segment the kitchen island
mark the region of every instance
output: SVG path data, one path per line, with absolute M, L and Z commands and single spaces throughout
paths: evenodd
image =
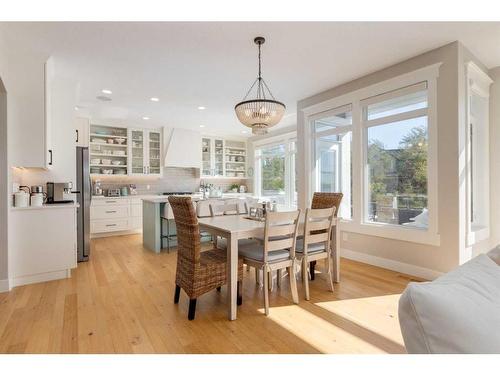
M 142 199 L 143 209 L 143 218 L 142 222 L 143 228 L 143 246 L 149 250 L 159 253 L 163 247 L 164 240 L 168 239 L 161 236 L 175 236 L 175 223 L 173 214 L 168 203 L 168 196 L 157 196 L 155 197 L 149 197 Z M 218 201 L 226 199 L 238 199 L 241 201 L 240 206 L 244 210 L 244 203 L 247 198 L 251 198 L 253 194 L 247 193 L 228 193 L 219 198 L 203 198 L 202 194 L 195 194 L 191 195 L 192 200 L 194 201 L 197 207 L 197 212 L 199 217 L 206 217 L 210 216 L 209 207 L 210 202 Z M 171 240 L 173 245 L 176 245 L 176 240 Z M 162 219 L 162 216 L 166 218 L 166 220 Z M 210 240 L 209 236 L 206 240 Z

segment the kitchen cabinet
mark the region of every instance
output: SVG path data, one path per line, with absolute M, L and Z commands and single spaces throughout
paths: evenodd
M 9 228 L 11 232 L 9 239 L 10 254 L 9 263 L 9 271 L 12 282 L 11 287 L 27 284 L 69 277 L 71 269 L 76 267 L 77 263 L 76 220 L 76 205 L 60 206 L 37 208 L 30 207 L 21 209 L 11 208 L 9 220 Z
M 128 175 L 143 176 L 145 175 L 162 177 L 162 166 L 161 162 L 162 150 L 162 134 L 161 130 L 140 129 L 133 128 L 135 129 L 129 129 L 128 136 L 129 142 L 129 162 Z
M 246 145 L 245 141 L 227 139 L 210 137 L 202 137 L 202 156 L 201 177 L 223 178 L 225 177 L 232 178 L 246 178 Z
M 85 118 L 76 118 L 75 121 L 75 145 L 81 147 L 88 147 L 89 145 L 89 134 L 90 126 L 89 119 Z
M 216 138 L 202 137 L 202 173 L 201 173 L 203 177 L 224 177 L 224 140 L 221 138 Z
M 89 126 L 90 168 L 91 175 L 126 175 L 128 166 L 128 131 L 126 127 L 106 126 L 93 124 Z
M 114 198 L 106 197 L 93 197 L 91 204 L 90 219 L 90 231 L 93 236 L 112 235 L 116 232 L 136 232 L 142 230 L 142 197 L 131 196 L 129 197 L 118 197 Z

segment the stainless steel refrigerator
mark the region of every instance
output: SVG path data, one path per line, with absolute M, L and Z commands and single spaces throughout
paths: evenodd
M 77 258 L 79 262 L 88 261 L 90 254 L 90 205 L 92 197 L 90 172 L 89 167 L 89 151 L 88 147 L 76 147 L 76 171 L 77 175 L 76 179 L 77 183 L 76 189 L 80 192 L 77 196 L 79 206 L 77 210 Z

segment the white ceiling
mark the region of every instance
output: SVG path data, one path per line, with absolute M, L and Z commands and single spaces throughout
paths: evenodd
M 252 38 L 261 35 L 267 39 L 263 49 L 263 75 L 277 99 L 286 103 L 287 111 L 282 126 L 295 123 L 296 102 L 301 99 L 456 40 L 462 41 L 488 68 L 500 65 L 500 23 L 372 23 L 366 22 L 292 23 L 267 22 L 227 23 L 217 22 L 209 23 L 195 22 L 183 23 L 166 22 L 162 23 L 21 23 L 1 25 L 8 40 L 48 52 L 67 61 L 70 71 L 79 80 L 78 105 L 96 121 L 121 122 L 136 125 L 183 127 L 215 133 L 242 135 L 243 126 L 239 124 L 232 108 L 243 97 L 257 73 L 256 49 Z M 104 88 L 112 90 L 112 102 L 103 103 L 95 99 Z M 161 99 L 156 104 L 148 99 L 153 96 Z M 203 111 L 197 110 L 198 105 L 208 107 Z M 148 121 L 141 120 L 143 116 L 151 117 Z

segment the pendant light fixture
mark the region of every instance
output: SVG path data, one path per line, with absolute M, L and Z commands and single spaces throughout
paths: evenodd
M 269 128 L 279 123 L 283 116 L 286 108 L 284 104 L 276 100 L 261 75 L 261 47 L 265 40 L 263 37 L 255 37 L 254 42 L 258 47 L 258 76 L 241 102 L 235 105 L 235 111 L 239 121 L 244 125 L 252 129 L 252 133 L 256 135 L 266 134 Z M 247 100 L 252 90 L 256 91 L 254 99 Z

